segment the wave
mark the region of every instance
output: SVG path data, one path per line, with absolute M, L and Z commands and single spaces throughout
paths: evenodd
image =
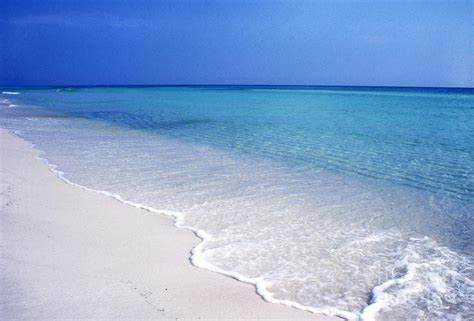
M 60 88 L 55 90 L 58 92 L 77 92 L 80 90 L 73 88 Z
M 439 318 L 454 320 L 459 320 L 463 318 L 460 311 L 452 313 L 444 305 L 465 303 L 464 308 L 468 310 L 472 302 L 474 291 L 474 283 L 467 275 L 461 274 L 459 270 L 469 271 L 471 264 L 470 260 L 445 247 L 440 246 L 433 240 L 427 237 L 421 238 L 412 238 L 410 243 L 404 251 L 403 257 L 392 271 L 392 277 L 386 280 L 372 289 L 368 305 L 360 315 L 360 320 L 371 321 L 376 320 L 382 316 L 384 311 L 391 311 L 391 315 L 385 317 L 389 319 L 405 318 L 404 312 L 415 309 L 415 305 L 430 307 L 430 313 L 434 313 Z M 419 247 L 428 247 L 432 252 L 420 258 Z M 396 308 L 402 305 L 408 306 L 397 314 Z M 417 313 L 421 319 L 422 312 Z
M 2 99 L 1 101 L 0 99 L 0 107 L 8 107 L 12 108 L 13 107 L 17 107 L 17 105 L 13 104 L 10 100 L 6 99 Z
M 272 303 L 280 304 L 314 313 L 324 314 L 330 316 L 338 316 L 348 320 L 357 320 L 357 314 L 331 307 L 323 308 L 316 308 L 300 304 L 300 303 L 288 300 L 275 299 L 273 293 L 268 290 L 272 283 L 261 278 L 248 278 L 237 272 L 224 270 L 206 261 L 206 254 L 203 249 L 207 243 L 213 240 L 212 236 L 207 233 L 206 231 L 189 226 L 183 225 L 184 217 L 184 213 L 175 211 L 163 210 L 158 209 L 145 205 L 126 200 L 118 194 L 106 191 L 89 188 L 71 181 L 65 177 L 65 173 L 57 169 L 58 165 L 50 163 L 48 159 L 42 156 L 45 152 L 37 148 L 35 144 L 22 136 L 20 131 L 8 130 L 18 137 L 27 141 L 36 152 L 36 158 L 46 164 L 49 169 L 61 180 L 68 184 L 89 192 L 92 192 L 112 198 L 124 204 L 156 214 L 165 215 L 172 218 L 176 227 L 185 229 L 191 231 L 195 236 L 201 240 L 191 251 L 190 261 L 194 266 L 218 273 L 234 279 L 241 282 L 254 285 L 257 293 L 266 301 Z
M 21 94 L 19 92 L 15 92 L 3 91 L 2 94 L 9 95 L 16 95 Z
M 66 178 L 64 172 L 59 170 L 57 165 L 53 164 L 44 156 L 45 152 L 37 148 L 33 142 L 28 141 L 36 151 L 36 157 L 46 164 L 51 171 L 55 173 L 57 177 L 68 184 L 78 187 L 84 190 L 111 197 L 120 202 L 133 207 L 145 210 L 151 213 L 168 216 L 172 218 L 176 227 L 186 229 L 192 232 L 201 240 L 191 251 L 190 262 L 195 266 L 215 272 L 255 286 L 256 291 L 265 301 L 284 305 L 311 312 L 341 317 L 348 320 L 374 320 L 387 309 L 391 309 L 405 303 L 417 295 L 429 301 L 427 304 L 441 311 L 444 306 L 437 306 L 436 302 L 426 297 L 427 293 L 434 291 L 441 293 L 446 293 L 452 285 L 443 281 L 439 271 L 444 271 L 457 281 L 456 285 L 458 290 L 464 287 L 473 287 L 474 283 L 468 278 L 456 271 L 456 262 L 469 266 L 469 262 L 452 251 L 444 247 L 440 247 L 435 241 L 427 237 L 418 239 L 411 239 L 412 244 L 402 250 L 396 272 L 372 288 L 369 298 L 365 307 L 359 311 L 349 311 L 330 306 L 316 307 L 302 304 L 291 300 L 279 299 L 271 289 L 273 282 L 261 277 L 249 277 L 237 272 L 220 268 L 210 262 L 211 250 L 205 250 L 207 244 L 216 240 L 204 230 L 183 224 L 185 213 L 177 211 L 163 210 L 124 199 L 121 195 L 103 190 L 93 189 L 73 182 Z M 382 233 L 378 235 L 372 235 L 362 239 L 356 239 L 346 248 L 358 246 L 363 243 L 381 243 L 394 236 Z M 428 258 L 420 257 L 419 253 L 424 253 L 426 248 L 432 249 L 432 254 Z M 20 131 L 12 131 L 16 135 L 23 138 Z M 429 284 L 434 284 L 439 288 L 435 289 L 429 288 Z

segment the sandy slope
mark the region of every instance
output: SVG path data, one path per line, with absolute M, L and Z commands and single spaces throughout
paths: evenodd
M 253 286 L 241 283 L 230 278 L 192 266 L 188 260 L 190 249 L 199 241 L 191 232 L 175 228 L 169 218 L 157 215 L 125 205 L 111 198 L 81 189 L 67 184 L 57 178 L 44 163 L 34 157 L 36 153 L 27 142 L 0 130 L 0 192 L 1 242 L 0 315 L 3 320 L 12 319 L 174 319 L 322 319 L 330 318 L 263 301 L 255 292 Z

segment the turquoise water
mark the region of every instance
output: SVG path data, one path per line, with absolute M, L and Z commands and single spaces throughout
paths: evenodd
M 472 318 L 474 306 L 472 273 L 474 193 L 474 89 L 423 89 L 324 87 L 214 87 L 90 87 L 30 89 L 26 88 L 1 89 L 0 126 L 14 130 L 44 152 L 44 157 L 74 183 L 118 195 L 125 200 L 174 215 L 178 225 L 198 232 L 204 240 L 194 251 L 192 259 L 194 264 L 256 284 L 258 292 L 268 300 L 348 318 L 387 320 L 407 318 Z

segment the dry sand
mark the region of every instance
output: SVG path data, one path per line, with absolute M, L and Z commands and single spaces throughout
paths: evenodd
M 189 261 L 190 251 L 199 241 L 191 232 L 174 227 L 171 219 L 123 204 L 111 198 L 67 184 L 58 178 L 45 163 L 34 157 L 38 154 L 30 144 L 0 129 L 0 188 L 1 242 L 0 315 L 2 320 L 49 319 L 189 319 L 271 319 L 294 320 L 300 319 L 323 320 L 336 319 L 266 302 L 257 295 L 253 286 L 191 265 Z

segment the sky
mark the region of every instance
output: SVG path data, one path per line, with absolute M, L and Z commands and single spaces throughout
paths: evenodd
M 474 87 L 474 1 L 383 1 L 336 1 L 264 1 L 224 0 L 214 1 L 74 0 L 52 1 L 0 0 L 0 85 L 100 85 L 211 84 L 322 85 L 469 87 Z

